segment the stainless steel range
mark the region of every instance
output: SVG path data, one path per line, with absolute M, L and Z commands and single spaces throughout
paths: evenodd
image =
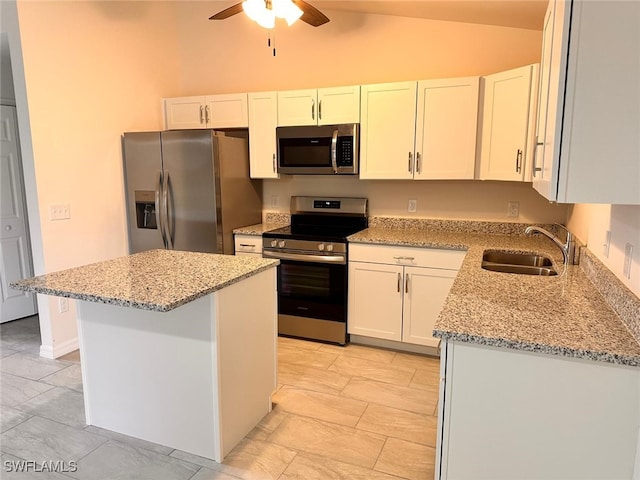
M 347 274 L 348 246 L 346 237 L 367 227 L 368 202 L 366 198 L 293 196 L 291 200 L 291 225 L 263 233 L 263 257 L 281 259 L 278 269 L 278 331 L 280 335 L 297 337 L 334 343 L 343 345 L 347 343 Z

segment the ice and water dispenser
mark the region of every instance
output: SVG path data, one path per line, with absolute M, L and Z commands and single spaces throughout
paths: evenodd
M 136 219 L 137 227 L 145 229 L 157 229 L 155 199 L 156 191 L 140 191 L 136 190 L 135 192 Z

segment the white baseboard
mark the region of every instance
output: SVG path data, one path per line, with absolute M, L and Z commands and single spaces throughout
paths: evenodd
M 51 359 L 55 359 L 73 351 L 78 350 L 79 344 L 78 337 L 75 337 L 53 347 L 48 345 L 40 345 L 40 356 Z
M 439 357 L 439 349 L 434 347 L 424 346 L 395 341 L 388 340 L 351 334 L 350 337 L 350 343 L 371 346 L 399 351 L 403 351 L 411 353 L 415 353 Z

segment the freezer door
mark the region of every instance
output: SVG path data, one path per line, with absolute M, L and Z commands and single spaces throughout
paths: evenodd
M 177 250 L 218 253 L 222 253 L 222 241 L 218 226 L 220 216 L 217 208 L 216 194 L 218 190 L 216 186 L 215 145 L 216 139 L 211 130 L 178 130 L 161 132 L 162 143 L 163 169 L 168 202 L 167 209 L 167 228 L 169 248 Z
M 129 252 L 134 253 L 159 248 L 165 248 L 162 232 L 163 223 L 160 214 L 161 187 L 162 159 L 160 136 L 160 132 L 138 132 L 123 134 L 123 154 L 129 243 Z

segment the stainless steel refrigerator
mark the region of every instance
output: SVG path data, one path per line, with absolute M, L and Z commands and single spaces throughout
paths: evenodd
M 123 133 L 123 151 L 130 254 L 156 248 L 230 254 L 234 253 L 232 229 L 261 222 L 262 199 L 261 182 L 249 178 L 248 144 L 246 139 L 227 136 L 223 133 L 208 129 Z

